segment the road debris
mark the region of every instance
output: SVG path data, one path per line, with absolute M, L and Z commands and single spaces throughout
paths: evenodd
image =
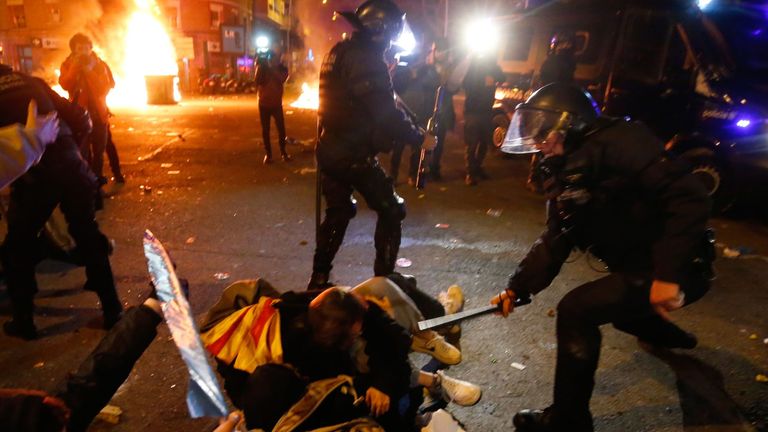
M 555 309 L 549 309 L 547 312 L 547 316 L 551 318 L 556 316 L 556 312 Z
M 756 334 L 750 334 L 749 339 L 752 340 L 756 340 L 758 339 L 758 335 Z
M 113 405 L 107 405 L 97 414 L 96 418 L 111 424 L 118 424 L 122 413 L 122 409 L 117 406 Z
M 302 240 L 298 243 L 303 246 L 304 246 L 308 244 L 308 241 L 304 240 Z
M 218 273 L 214 273 L 213 277 L 218 280 L 226 280 L 230 278 L 230 274 L 226 272 L 216 272 Z
M 405 268 L 409 267 L 412 265 L 412 261 L 406 258 L 399 258 L 396 260 L 396 264 L 398 267 Z
M 188 237 L 185 242 L 187 244 L 193 244 L 195 242 L 196 238 L 193 236 L 189 237 Z
M 141 185 L 139 187 L 143 194 L 149 194 L 153 191 L 152 190 L 151 186 Z
M 166 174 L 171 175 L 176 175 L 180 174 L 180 171 L 178 170 L 171 170 L 166 172 L 168 173 Z
M 42 361 L 38 362 L 32 367 L 36 368 L 40 368 L 44 367 L 45 363 Z
M 523 370 L 527 367 L 526 366 L 522 364 L 517 362 L 513 362 L 512 364 L 511 362 L 511 367 L 522 371 Z
M 755 378 L 756 383 L 757 382 L 764 383 L 768 383 L 768 376 L 767 376 L 763 374 L 757 374 Z
M 492 209 L 488 209 L 486 213 L 488 216 L 495 217 L 497 218 L 501 216 L 503 211 L 502 209 L 496 209 L 490 208 Z
M 173 163 L 161 163 L 161 168 L 169 168 L 173 166 Z
M 435 228 L 442 229 L 446 229 L 450 227 L 450 224 L 447 224 L 439 223 L 435 225 Z

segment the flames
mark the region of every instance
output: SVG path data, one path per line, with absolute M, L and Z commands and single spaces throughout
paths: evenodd
M 154 0 L 134 0 L 135 9 L 126 20 L 123 28 L 113 44 L 104 47 L 94 46 L 94 51 L 111 67 L 116 83 L 115 88 L 108 94 L 107 101 L 109 107 L 140 107 L 147 105 L 147 92 L 145 76 L 155 76 L 160 75 L 173 77 L 174 100 L 178 102 L 181 98 L 178 88 L 178 70 L 176 53 L 169 34 L 164 25 L 160 10 Z M 57 84 L 53 89 L 66 97 L 68 93 Z M 56 76 L 60 76 L 60 70 L 55 70 Z
M 302 92 L 296 100 L 290 104 L 290 106 L 296 108 L 314 110 L 318 110 L 319 106 L 319 91 L 318 87 L 314 86 L 310 87 L 310 85 L 306 82 L 302 84 Z

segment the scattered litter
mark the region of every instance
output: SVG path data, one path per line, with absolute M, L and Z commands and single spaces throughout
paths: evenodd
M 742 254 L 737 249 L 733 249 L 726 247 L 723 251 L 723 257 L 728 258 L 736 258 L 740 256 Z
M 302 168 L 296 172 L 299 174 L 302 175 L 312 174 L 316 173 L 316 169 L 314 168 L 304 167 L 306 168 Z
M 450 227 L 450 224 L 447 224 L 439 223 L 435 225 L 435 228 L 442 229 L 446 229 Z
M 439 191 L 444 192 L 448 190 L 447 187 L 441 187 L 440 186 Z
M 156 193 L 162 195 L 163 193 L 163 191 L 159 191 Z
M 768 376 L 767 376 L 763 374 L 757 374 L 755 378 L 755 381 L 763 383 L 768 383 Z
M 425 194 L 420 194 L 418 197 L 418 199 L 423 199 L 425 196 Z
M 555 309 L 549 309 L 547 312 L 547 316 L 551 318 L 556 316 L 556 312 Z
M 45 363 L 41 361 L 39 362 L 38 362 L 32 367 L 37 368 L 42 368 L 45 364 Z
M 488 209 L 486 213 L 488 216 L 495 217 L 500 217 L 503 211 L 504 210 L 498 209 L 494 209 L 490 208 L 492 209 Z
M 107 405 L 97 414 L 96 418 L 111 424 L 119 424 L 120 418 L 122 411 L 118 406 L 112 405 Z
M 176 384 L 174 384 L 169 387 L 172 389 L 176 387 Z
M 523 370 L 527 367 L 526 366 L 520 363 L 514 362 L 512 364 L 511 362 L 511 367 L 522 371 Z
M 405 268 L 409 267 L 412 265 L 412 261 L 406 258 L 399 258 L 396 260 L 396 264 L 398 267 Z
M 756 334 L 750 334 L 749 337 L 750 340 L 756 340 L 758 339 L 758 335 Z
M 161 163 L 161 168 L 169 168 L 173 166 L 173 163 Z
M 305 240 L 301 240 L 299 244 L 303 246 L 308 244 L 308 241 Z
M 171 170 L 166 173 L 169 175 L 176 175 L 180 174 L 180 171 L 178 170 Z
M 768 345 L 768 338 L 765 338 L 763 341 L 764 344 Z
M 290 110 L 288 110 L 284 113 L 287 115 L 291 115 L 294 114 L 294 111 Z
M 176 132 L 169 132 L 165 134 L 167 135 L 166 136 L 178 136 L 181 135 Z
M 185 242 L 187 244 L 193 244 L 195 242 L 196 238 L 194 236 L 190 236 L 192 237 L 187 238 Z
M 152 190 L 151 186 L 140 185 L 140 190 L 145 194 L 149 194 L 153 191 Z
M 230 274 L 226 272 L 218 272 L 214 274 L 213 277 L 218 280 L 226 280 L 230 278 Z

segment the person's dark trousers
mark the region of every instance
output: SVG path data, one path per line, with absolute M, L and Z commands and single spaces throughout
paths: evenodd
M 413 276 L 404 275 L 395 272 L 386 276 L 394 283 L 412 300 L 425 319 L 430 319 L 445 316 L 445 311 L 444 306 L 434 297 L 419 289 L 416 280 Z
M 111 399 L 116 391 L 128 377 L 135 364 L 154 339 L 157 333 L 156 328 L 163 318 L 147 306 L 142 305 L 128 310 L 123 318 L 109 331 L 90 355 L 80 366 L 76 372 L 68 376 L 66 383 L 56 396 L 63 400 L 72 411 L 67 427 L 67 432 L 76 432 L 85 431 L 98 413 Z
M 282 106 L 272 107 L 259 105 L 260 118 L 262 129 L 262 135 L 265 152 L 267 156 L 271 157 L 272 153 L 270 139 L 270 119 L 274 117 L 279 137 L 279 146 L 281 155 L 286 155 L 286 133 Z
M 322 191 L 326 202 L 325 217 L 320 227 L 313 263 L 313 272 L 328 275 L 332 268 L 332 262 L 342 243 L 349 221 L 356 215 L 356 209 L 352 194 L 353 190 L 358 191 L 366 201 L 369 207 L 378 214 L 374 239 L 376 254 L 374 272 L 376 276 L 386 276 L 393 272 L 401 240 L 401 223 L 405 216 L 404 200 L 396 194 L 392 181 L 381 168 L 376 159 L 355 163 L 345 169 L 321 170 Z
M 111 131 L 109 127 L 106 128 L 108 132 L 106 146 L 106 152 L 110 168 L 115 180 L 119 181 L 123 179 L 120 163 L 119 156 L 115 145 L 112 136 Z
M 0 255 L 5 274 L 14 320 L 21 324 L 32 324 L 33 298 L 37 291 L 35 276 L 35 267 L 38 261 L 37 237 L 56 206 L 60 205 L 68 224 L 69 232 L 82 255 L 87 277 L 85 288 L 96 292 L 100 298 L 105 316 L 114 317 L 122 310 L 116 291 L 108 255 L 109 251 L 108 239 L 101 233 L 95 220 L 94 203 L 96 180 L 81 157 L 73 140 L 61 139 L 47 149 L 40 163 L 12 185 L 10 203 L 7 216 L 8 232 Z
M 432 152 L 430 163 L 430 173 L 433 177 L 440 178 L 441 176 L 441 160 L 444 149 L 447 132 L 447 129 L 443 127 L 438 127 L 437 132 L 436 141 L 436 145 Z
M 420 149 L 416 146 L 409 145 L 397 142 L 393 147 L 391 158 L 391 171 L 390 175 L 396 184 L 398 179 L 402 155 L 406 147 L 410 147 L 408 178 L 415 180 L 417 176 L 420 154 Z
M 89 165 L 92 171 L 100 181 L 104 178 L 103 172 L 104 160 L 104 153 L 107 145 L 109 130 L 108 122 L 104 122 L 94 117 L 93 120 L 93 127 L 91 132 L 81 145 L 81 153 Z
M 553 407 L 557 426 L 564 427 L 569 431 L 580 432 L 593 430 L 589 404 L 594 386 L 594 376 L 598 364 L 601 342 L 600 325 L 611 323 L 617 328 L 642 338 L 646 335 L 644 329 L 647 325 L 657 332 L 672 332 L 683 331 L 670 322 L 663 322 L 653 310 L 649 301 L 651 278 L 646 275 L 632 275 L 616 273 L 577 287 L 568 293 L 558 305 L 557 322 L 557 338 L 558 342 Z M 681 287 L 686 294 L 688 304 L 700 298 L 710 285 L 706 278 L 692 271 Z
M 491 114 L 465 113 L 464 137 L 466 148 L 466 156 L 465 156 L 467 175 L 475 177 L 482 176 L 482 164 L 488 149 L 492 144 L 492 137 L 493 131 Z

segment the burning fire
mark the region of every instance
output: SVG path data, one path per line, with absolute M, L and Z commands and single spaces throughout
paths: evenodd
M 318 87 L 310 87 L 306 82 L 302 84 L 302 92 L 298 98 L 294 102 L 290 104 L 290 106 L 296 108 L 314 110 L 318 110 L 319 106 L 319 91 Z
M 173 76 L 173 98 L 178 102 L 181 98 L 178 88 L 178 67 L 176 63 L 176 53 L 169 34 L 163 24 L 161 13 L 154 0 L 133 0 L 136 8 L 126 21 L 121 46 L 109 47 L 109 51 L 105 51 L 102 47 L 94 46 L 94 50 L 112 69 L 116 84 L 114 89 L 108 94 L 107 101 L 109 107 L 145 106 L 147 102 L 146 76 Z M 66 97 L 68 93 L 57 85 L 54 90 Z M 122 54 L 120 61 L 115 61 L 112 57 L 113 52 L 118 56 Z M 61 73 L 56 69 L 57 77 Z

